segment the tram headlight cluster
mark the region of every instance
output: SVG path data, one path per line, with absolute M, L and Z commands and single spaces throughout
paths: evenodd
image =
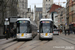
M 43 35 L 43 33 L 40 34 Z
M 25 34 L 28 35 L 30 34 Z
M 53 35 L 51 32 L 50 35 Z
M 18 33 L 17 35 L 19 35 Z

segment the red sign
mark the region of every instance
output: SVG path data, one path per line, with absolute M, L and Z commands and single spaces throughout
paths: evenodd
M 75 23 L 74 26 L 75 28 Z

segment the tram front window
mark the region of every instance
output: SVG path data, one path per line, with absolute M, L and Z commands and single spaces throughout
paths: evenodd
M 50 26 L 49 25 L 51 24 L 48 24 L 44 23 L 42 27 L 41 32 L 46 33 L 50 33 Z
M 30 23 L 25 21 L 26 23 L 21 22 L 23 23 L 17 23 L 17 33 L 30 33 L 31 32 L 30 28 L 31 30 Z
M 40 33 L 52 33 L 52 24 L 50 23 L 41 23 L 40 26 Z

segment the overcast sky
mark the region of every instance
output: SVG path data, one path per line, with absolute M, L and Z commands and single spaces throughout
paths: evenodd
M 31 4 L 31 8 L 33 9 L 35 4 L 36 4 L 36 7 L 42 7 L 43 0 L 28 0 L 28 6 L 29 8 Z M 54 0 L 54 3 L 59 4 L 57 3 L 55 2 L 59 2 L 59 0 Z M 60 2 L 66 2 L 66 0 L 60 0 Z M 62 6 L 65 7 L 66 3 L 65 4 L 61 3 Z

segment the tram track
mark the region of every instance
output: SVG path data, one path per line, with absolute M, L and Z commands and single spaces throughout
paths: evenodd
M 45 44 L 49 42 L 49 41 L 44 42 L 46 41 L 39 41 L 34 43 L 33 43 L 29 45 L 24 46 L 20 48 L 20 46 L 23 46 L 21 45 L 16 49 L 15 50 L 19 49 L 17 50 L 20 50 L 24 48 L 30 47 L 31 46 L 35 46 L 32 48 L 28 50 L 31 50 L 37 47 Z
M 26 43 L 27 42 L 25 42 L 21 44 L 14 49 L 15 50 L 19 49 L 22 45 Z
M 75 40 L 72 40 L 71 38 L 63 36 L 60 36 L 64 38 L 65 37 L 67 39 L 75 42 Z
M 12 46 L 18 42 L 16 42 L 4 48 L 1 49 L 4 50 L 9 47 Z
M 75 38 L 75 34 L 70 34 L 69 37 L 74 38 Z M 65 35 L 64 33 L 63 35 Z M 66 36 L 67 36 L 67 35 L 66 34 Z M 73 35 L 74 35 L 74 36 L 73 37 Z
M 75 42 L 75 41 L 68 39 L 69 38 L 60 37 L 56 37 L 63 40 L 73 45 L 75 45 L 75 43 L 72 43 Z M 74 42 L 70 42 L 72 41 L 73 41 Z M 70 40 L 71 41 L 69 41 L 69 40 Z
M 3 42 L 2 41 L 0 45 L 4 45 L 5 44 L 10 43 L 16 40 L 17 39 L 12 39 L 14 40 L 5 41 L 7 40 L 2 40 Z
M 36 45 L 34 45 L 36 46 L 28 50 L 32 50 L 37 47 L 45 44 L 49 42 L 49 40 L 45 42 L 41 41 L 40 43 L 42 44 Z M 42 42 L 44 43 L 41 43 Z
M 75 38 L 74 36 L 70 36 L 70 37 Z
M 41 41 L 37 42 L 36 42 L 26 46 L 24 46 L 20 48 L 19 49 L 19 50 L 23 48 L 28 48 L 26 47 L 33 46 L 35 44 L 40 42 Z

